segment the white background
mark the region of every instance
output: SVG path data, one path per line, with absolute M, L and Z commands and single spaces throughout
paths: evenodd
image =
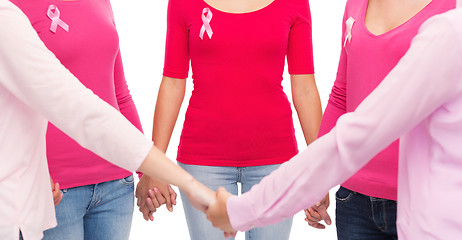
M 112 4 L 120 37 L 121 48 L 125 71 L 125 75 L 139 113 L 146 137 L 151 137 L 153 113 L 158 90 L 162 75 L 166 27 L 166 12 L 168 0 L 112 0 Z M 346 0 L 312 0 L 310 2 L 313 24 L 313 38 L 315 69 L 315 74 L 323 108 L 325 108 L 331 88 L 335 79 L 341 44 L 341 23 Z M 189 239 L 188 231 L 181 203 L 180 196 L 172 214 L 163 207 L 155 213 L 153 222 L 146 222 L 139 211 L 135 207 L 130 240 L 147 239 L 171 239 L 178 240 Z M 304 214 L 301 212 L 295 215 L 290 239 L 336 239 L 335 222 L 325 230 L 317 230 L 308 226 L 304 220 Z M 166 155 L 171 159 L 176 159 L 176 152 L 186 109 L 193 86 L 191 79 L 188 79 L 186 96 Z M 301 152 L 306 146 L 297 116 L 294 109 L 293 115 L 299 148 Z M 335 201 L 334 194 L 336 189 L 332 189 L 331 194 L 331 205 L 329 212 L 333 220 L 335 215 Z M 290 100 L 290 81 L 287 72 L 285 72 L 283 86 Z M 243 240 L 245 234 L 239 233 L 236 239 Z

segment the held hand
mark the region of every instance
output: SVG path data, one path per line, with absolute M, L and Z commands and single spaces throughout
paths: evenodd
M 305 209 L 305 214 L 306 216 L 305 221 L 307 221 L 309 225 L 315 228 L 320 229 L 325 229 L 325 225 L 318 223 L 323 220 L 328 225 L 330 225 L 332 221 L 328 213 L 327 214 L 327 210 L 330 204 L 329 198 L 329 194 L 327 194 L 320 202 L 313 206 L 307 209 Z
M 165 194 L 165 190 L 161 191 L 156 187 L 152 189 L 148 190 L 148 196 L 150 196 L 146 199 L 146 203 L 144 206 L 140 207 L 140 211 L 144 214 L 148 211 L 148 217 L 151 221 L 153 220 L 153 216 L 152 215 L 156 210 L 158 208 L 163 204 L 161 199 L 163 198 L 166 199 L 166 204 L 167 208 L 171 213 L 173 210 L 171 204 L 176 205 L 176 193 L 170 185 L 166 184 L 167 188 L 168 193 L 169 191 L 170 197 L 170 204 L 168 201 L 168 197 L 164 198 Z
M 176 205 L 176 199 L 177 195 L 171 186 L 155 179 L 148 177 L 147 175 L 143 175 L 140 179 L 136 189 L 137 205 L 142 213 L 145 220 L 149 220 L 153 221 L 153 217 L 152 215 L 161 205 L 166 204 L 167 208 L 170 212 L 174 210 L 172 205 Z
M 207 219 L 212 222 L 213 226 L 222 230 L 225 232 L 225 237 L 236 236 L 236 230 L 234 230 L 230 222 L 226 206 L 227 200 L 233 195 L 228 192 L 222 187 L 217 189 L 216 197 L 216 201 L 209 206 L 207 213 Z
M 60 190 L 59 183 L 54 183 L 51 177 L 50 178 L 50 182 L 52 190 L 53 199 L 54 201 L 54 205 L 57 206 L 60 202 L 62 199 L 63 195 Z
M 147 221 L 153 221 L 154 219 L 153 213 L 156 212 L 156 207 L 155 209 L 154 204 L 151 198 L 149 196 L 148 199 L 147 197 L 143 206 L 139 207 L 139 211 L 143 214 L 143 218 Z
M 137 206 L 139 207 L 139 211 L 143 214 L 143 218 L 147 221 L 149 220 L 153 221 L 154 219 L 153 214 L 156 210 L 156 208 L 150 209 L 148 206 L 148 201 L 150 206 L 154 205 L 151 198 L 149 198 L 148 193 L 149 189 L 154 187 L 153 183 L 151 182 L 151 178 L 150 178 L 146 175 L 142 175 L 139 182 L 138 183 L 135 192 L 135 196 L 137 199 Z
M 151 200 L 146 202 L 149 208 L 152 209 L 155 205 L 155 208 L 157 208 L 164 204 L 166 204 L 166 208 L 171 212 L 173 211 L 173 205 L 176 205 L 176 200 L 177 194 L 169 184 L 165 184 L 159 181 L 155 180 L 152 181 L 156 184 L 153 185 L 157 186 L 153 188 L 148 190 L 148 199 L 152 199 Z

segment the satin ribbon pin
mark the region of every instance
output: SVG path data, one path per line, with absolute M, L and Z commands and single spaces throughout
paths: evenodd
M 352 34 L 352 28 L 355 21 L 352 17 L 349 17 L 346 21 L 346 34 L 344 44 L 343 46 L 345 47 L 348 40 L 348 44 L 349 43 L 351 42 Z
M 210 9 L 208 8 L 204 8 L 202 12 L 201 19 L 202 17 L 203 24 L 201 28 L 199 36 L 203 40 L 204 31 L 205 33 L 206 31 L 209 38 L 210 39 L 211 39 L 213 34 L 212 27 L 211 29 L 210 22 L 211 20 L 213 15 Z
M 47 12 L 47 16 L 52 20 L 51 24 L 50 29 L 53 33 L 56 33 L 57 27 L 58 26 L 62 27 L 67 33 L 69 30 L 69 26 L 63 21 L 59 18 L 60 16 L 60 12 L 56 6 L 54 5 L 50 5 L 48 8 Z

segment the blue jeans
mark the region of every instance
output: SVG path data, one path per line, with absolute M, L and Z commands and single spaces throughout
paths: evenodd
M 228 192 L 238 195 L 238 182 L 242 183 L 242 192 L 244 193 L 250 190 L 252 186 L 260 182 L 261 179 L 279 167 L 279 165 L 267 165 L 251 167 L 226 167 L 204 166 L 183 164 L 179 162 L 178 164 L 203 184 L 215 191 L 222 185 Z M 212 240 L 225 239 L 221 230 L 214 228 L 211 223 L 207 220 L 205 214 L 193 208 L 185 195 L 181 191 L 181 196 L 188 226 L 191 240 Z M 292 223 L 292 218 L 277 224 L 253 229 L 245 233 L 246 239 L 259 240 L 282 240 L 289 239 Z
M 397 210 L 397 205 L 396 201 L 385 199 L 372 197 L 355 192 L 352 191 L 343 187 L 340 187 L 336 194 L 336 223 L 338 240 L 397 240 L 396 218 Z
M 129 237 L 134 206 L 134 181 L 133 174 L 125 178 L 89 185 L 66 189 L 62 189 L 63 197 L 61 203 L 55 207 L 58 227 L 44 231 L 44 240 L 56 240 L 60 239 L 73 240 L 127 240 Z

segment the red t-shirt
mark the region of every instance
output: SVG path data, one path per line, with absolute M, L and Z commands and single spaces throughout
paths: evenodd
M 218 10 L 201 0 L 169 0 L 168 21 L 164 76 L 183 79 L 188 77 L 190 59 L 192 68 L 194 87 L 186 115 L 178 152 L 178 161 L 187 164 L 219 166 L 252 166 L 284 163 L 298 152 L 294 129 L 290 104 L 281 84 L 286 54 L 289 74 L 312 74 L 314 70 L 313 63 L 310 8 L 307 0 L 275 0 L 267 6 L 259 10 L 247 13 L 229 13 Z M 204 26 L 203 34 L 201 39 L 201 30 Z

